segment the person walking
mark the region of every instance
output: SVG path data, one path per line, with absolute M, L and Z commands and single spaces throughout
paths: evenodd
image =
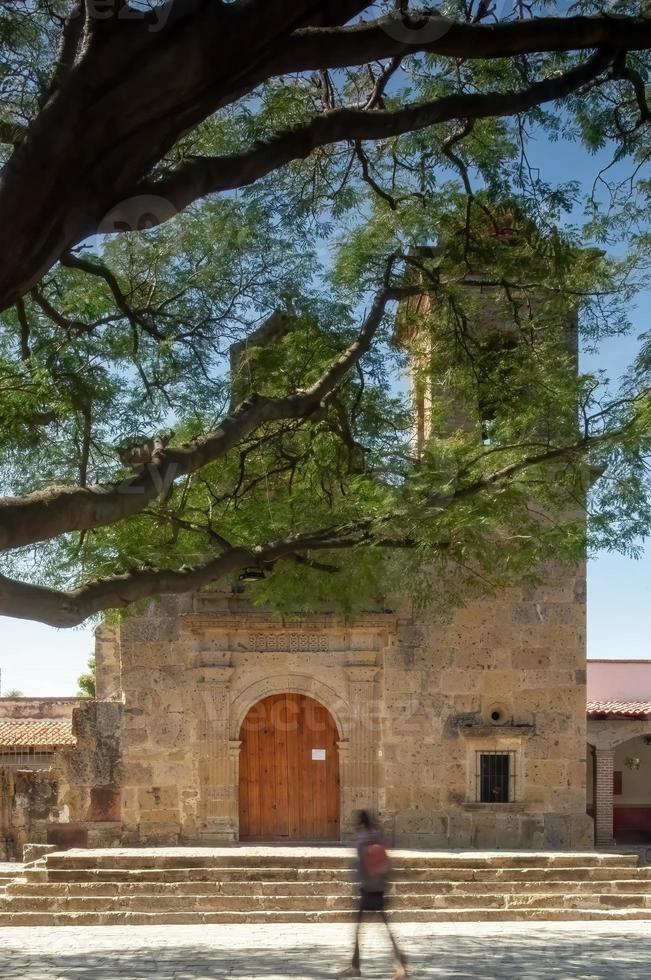
M 361 977 L 359 941 L 362 923 L 365 913 L 379 913 L 386 928 L 392 947 L 395 966 L 393 980 L 402 980 L 408 976 L 405 957 L 397 944 L 388 922 L 385 906 L 385 892 L 389 881 L 390 863 L 383 835 L 369 812 L 361 809 L 356 816 L 357 838 L 357 851 L 356 870 L 359 884 L 360 896 L 355 931 L 355 941 L 351 966 L 346 969 L 340 976 L 345 977 Z

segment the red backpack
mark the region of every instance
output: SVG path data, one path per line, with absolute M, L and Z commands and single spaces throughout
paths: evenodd
M 376 841 L 365 845 L 362 852 L 363 856 L 364 873 L 366 878 L 380 878 L 387 875 L 390 867 L 389 857 L 386 849 L 382 843 Z

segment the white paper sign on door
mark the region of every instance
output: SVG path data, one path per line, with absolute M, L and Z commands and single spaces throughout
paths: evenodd
M 312 761 L 326 761 L 326 750 L 321 748 L 312 748 Z

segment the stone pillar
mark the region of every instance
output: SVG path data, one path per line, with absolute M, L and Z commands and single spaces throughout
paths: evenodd
M 337 742 L 340 784 L 340 835 L 342 840 L 352 840 L 355 836 L 355 829 L 352 817 L 354 807 L 351 792 L 351 776 L 349 750 L 349 740 L 341 740 Z
M 233 740 L 229 740 L 229 782 L 228 811 L 233 832 L 232 840 L 239 840 L 239 770 L 240 752 L 242 743 L 239 739 Z
M 346 795 L 349 812 L 344 814 L 344 823 L 348 824 L 351 810 L 368 809 L 375 811 L 377 807 L 377 793 L 378 741 L 380 718 L 377 700 L 376 678 L 378 673 L 378 667 L 367 662 L 349 664 L 346 669 L 349 681 L 350 727 L 350 737 L 346 756 L 347 784 L 348 791 Z
M 111 700 L 121 697 L 121 665 L 119 639 L 119 635 L 116 629 L 103 625 L 95 629 L 96 696 L 97 700 Z
M 595 774 L 595 842 L 597 847 L 611 845 L 613 841 L 613 785 L 614 751 L 596 748 L 595 753 L 596 757 Z
M 201 666 L 197 668 L 197 696 L 199 725 L 198 736 L 198 772 L 201 804 L 199 837 L 216 842 L 236 839 L 237 821 L 233 819 L 233 788 L 232 756 L 229 734 L 230 684 L 233 668 L 225 663 L 214 666 Z

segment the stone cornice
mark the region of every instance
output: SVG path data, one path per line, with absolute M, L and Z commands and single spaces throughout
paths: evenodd
M 324 631 L 341 632 L 361 631 L 386 633 L 396 631 L 396 617 L 389 613 L 368 614 L 349 620 L 329 615 L 319 615 L 296 618 L 285 617 L 281 618 L 267 614 L 244 612 L 237 614 L 216 611 L 212 613 L 195 613 L 182 616 L 181 620 L 185 628 L 193 632 L 221 631 L 238 632 L 283 632 L 295 630 L 310 632 Z

